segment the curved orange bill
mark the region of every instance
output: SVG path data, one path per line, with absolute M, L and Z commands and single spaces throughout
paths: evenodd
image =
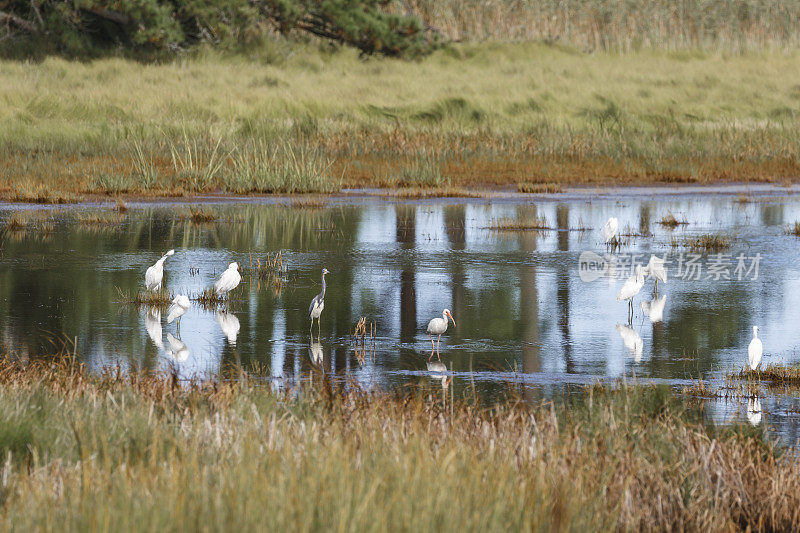
M 450 313 L 448 313 L 448 317 L 450 318 L 453 323 L 454 327 L 456 325 L 455 321 L 453 317 Z

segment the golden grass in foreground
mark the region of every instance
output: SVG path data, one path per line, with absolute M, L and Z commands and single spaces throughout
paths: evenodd
M 265 62 L 254 49 L 252 57 L 199 54 L 169 63 L 147 65 L 117 58 L 78 63 L 50 57 L 39 63 L 0 61 L 0 197 L 22 201 L 61 202 L 92 195 L 189 195 L 219 191 L 225 193 L 329 193 L 344 187 L 407 187 L 475 191 L 475 186 L 530 184 L 617 184 L 796 180 L 800 174 L 800 131 L 796 127 L 800 80 L 797 51 L 764 50 L 733 55 L 722 52 L 643 50 L 623 55 L 530 43 L 459 44 L 413 63 L 374 58 L 364 62 L 352 51 L 323 52 L 297 43 Z
M 317 386 L 280 394 L 258 379 L 177 383 L 172 376 L 108 373 L 92 376 L 81 366 L 50 359 L 25 367 L 6 359 L 0 361 L 0 451 L 4 458 L 0 520 L 6 529 L 86 530 L 98 527 L 114 530 L 247 530 L 262 529 L 378 531 L 610 530 L 688 530 L 727 531 L 738 529 L 790 530 L 800 528 L 800 479 L 796 463 L 750 429 L 706 430 L 666 388 L 628 387 L 613 391 L 596 385 L 570 403 L 526 405 L 510 400 L 490 409 L 459 402 L 443 405 L 441 391 L 389 394 L 342 387 L 317 378 Z

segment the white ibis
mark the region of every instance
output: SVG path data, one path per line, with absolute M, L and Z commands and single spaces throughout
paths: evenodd
M 442 334 L 447 330 L 448 324 L 448 318 L 453 321 L 455 327 L 455 322 L 449 310 L 444 308 L 442 315 L 442 318 L 434 318 L 428 323 L 427 330 L 432 343 L 432 350 L 429 362 L 432 358 L 435 347 L 438 360 L 439 357 L 439 347 L 441 334 Z M 432 338 L 432 334 L 438 334 L 437 343 L 434 347 L 434 342 Z
M 163 265 L 167 257 L 174 255 L 175 252 L 173 248 L 167 252 L 154 264 L 147 269 L 145 275 L 145 281 L 146 289 L 152 291 L 157 291 L 161 289 L 163 277 Z
M 750 369 L 754 371 L 758 368 L 761 362 L 763 351 L 762 341 L 757 337 L 758 333 L 758 326 L 753 326 L 753 338 L 748 347 L 748 361 Z
M 180 319 L 188 310 L 191 306 L 191 303 L 188 297 L 184 295 L 178 295 L 173 299 L 168 311 L 168 315 L 167 320 L 170 325 L 174 320 L 178 319 L 177 327 L 179 333 L 180 330 Z
M 636 265 L 635 274 L 628 278 L 619 292 L 617 296 L 617 301 L 627 300 L 629 304 L 629 321 L 632 321 L 633 313 L 633 307 L 632 300 L 640 291 L 644 284 L 644 274 L 641 265 Z
M 618 221 L 616 217 L 610 217 L 606 222 L 601 231 L 602 236 L 604 240 L 605 244 L 616 242 L 616 238 L 619 226 Z
M 663 316 L 666 299 L 666 295 L 661 295 L 663 296 L 654 299 L 648 302 L 643 300 L 640 304 L 642 310 L 649 318 L 652 324 L 663 321 Z
M 221 310 L 216 310 L 216 317 L 218 324 L 232 346 L 236 345 L 237 338 L 240 328 L 240 323 L 237 317 L 232 313 Z
M 325 268 L 323 268 L 321 276 L 322 284 L 322 291 L 314 297 L 311 302 L 309 308 L 309 318 L 311 319 L 310 332 L 312 331 L 313 321 L 316 319 L 318 323 L 318 337 L 320 333 L 320 317 L 324 307 L 324 300 L 326 289 L 326 284 L 325 275 L 330 272 Z
M 190 352 L 186 344 L 172 335 L 171 333 L 167 333 L 167 339 L 169 346 L 169 350 L 166 352 L 177 362 L 184 362 L 188 359 Z
M 648 263 L 644 270 L 645 274 L 650 278 L 655 280 L 655 293 L 658 294 L 658 282 L 660 281 L 666 284 L 667 280 L 667 273 L 664 266 L 665 260 L 654 255 L 651 255 Z
M 162 335 L 161 316 L 161 310 L 155 307 L 148 310 L 145 315 L 144 321 L 146 330 L 149 336 L 159 350 L 163 350 L 164 348 Z
M 241 280 L 241 276 L 238 271 L 238 263 L 232 262 L 222 274 L 215 284 L 214 287 L 216 293 L 218 297 L 222 297 L 238 286 Z

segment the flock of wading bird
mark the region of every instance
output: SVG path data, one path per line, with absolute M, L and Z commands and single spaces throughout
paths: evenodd
M 665 297 L 658 298 L 658 282 L 667 283 L 667 273 L 664 265 L 666 259 L 651 255 L 648 264 L 644 267 L 636 264 L 633 275 L 627 278 L 616 297 L 617 301 L 628 301 L 628 326 L 618 324 L 617 328 L 626 346 L 630 346 L 635 353 L 641 353 L 642 345 L 641 337 L 630 327 L 633 317 L 633 299 L 641 290 L 645 282 L 645 278 L 655 279 L 655 293 L 656 299 L 650 302 L 641 302 L 642 310 L 649 314 L 652 321 L 654 315 L 660 319 L 663 315 Z M 758 326 L 753 326 L 753 338 L 748 347 L 748 364 L 751 370 L 757 370 L 761 363 L 763 352 L 762 342 L 758 337 Z M 604 225 L 601 232 L 606 245 L 614 247 L 620 245 L 618 236 L 619 224 L 616 217 L 610 217 Z
M 642 290 L 646 278 L 654 279 L 656 299 L 650 302 L 641 302 L 642 310 L 646 312 L 654 322 L 661 319 L 665 302 L 665 297 L 658 298 L 658 282 L 667 283 L 667 276 L 664 259 L 652 254 L 646 267 L 635 265 L 634 274 L 627 278 L 616 297 L 617 301 L 628 301 L 628 325 L 618 324 L 617 329 L 627 347 L 640 356 L 643 342 L 638 333 L 631 327 L 633 316 L 633 299 Z M 446 332 L 449 321 L 456 323 L 449 309 L 444 309 L 441 318 L 437 317 L 430 320 L 426 328 L 433 347 L 428 362 L 431 363 L 434 353 L 440 361 L 439 348 L 442 334 Z M 237 262 L 232 262 L 215 283 L 214 290 L 218 298 L 224 298 L 241 283 Z M 317 321 L 319 338 L 321 327 L 320 320 L 324 307 L 324 302 L 327 285 L 325 277 L 330 272 L 324 267 L 321 274 L 321 291 L 310 302 L 308 313 L 310 321 L 309 331 L 313 337 L 313 322 Z M 145 285 L 147 290 L 156 291 L 161 289 L 163 278 L 163 268 L 165 260 L 174 254 L 175 250 L 169 250 L 153 265 L 148 268 L 145 274 Z M 753 338 L 748 347 L 748 365 L 753 371 L 759 368 L 763 352 L 762 342 L 758 337 L 758 326 L 753 326 Z M 177 319 L 179 328 L 180 319 L 192 305 L 187 295 L 179 294 L 173 300 L 168 310 L 168 324 Z M 601 233 L 606 245 L 619 246 L 619 224 L 616 217 L 610 217 L 602 228 Z M 168 334 L 168 340 L 174 353 L 189 353 L 181 342 Z M 438 365 L 429 363 L 429 367 L 439 371 L 444 370 Z M 225 318 L 218 317 L 221 327 L 225 330 Z M 433 335 L 437 335 L 437 341 L 433 340 Z
M 434 318 L 428 323 L 427 330 L 433 347 L 428 361 L 430 362 L 435 352 L 439 360 L 439 347 L 441 336 L 448 329 L 448 318 L 452 321 L 455 327 L 455 321 L 449 309 L 444 309 L 441 318 Z M 238 263 L 232 262 L 215 283 L 214 290 L 217 297 L 221 299 L 226 298 L 229 292 L 236 288 L 241 282 L 241 276 L 238 270 Z M 310 321 L 309 331 L 313 337 L 313 324 L 316 319 L 318 326 L 318 338 L 321 331 L 320 318 L 324 308 L 324 301 L 327 285 L 325 277 L 330 272 L 324 267 L 321 274 L 321 290 L 310 302 L 308 313 Z M 159 291 L 162 286 L 164 271 L 164 263 L 168 257 L 174 255 L 175 250 L 170 250 L 145 271 L 145 288 L 150 291 Z M 173 299 L 168 311 L 167 324 L 177 320 L 177 327 L 179 331 L 181 317 L 191 308 L 191 301 L 187 295 L 179 294 Z M 180 354 L 188 355 L 188 351 L 180 340 L 168 334 L 168 339 L 173 353 L 178 355 L 178 359 L 184 358 Z M 224 332 L 226 330 L 222 320 L 218 320 Z M 438 336 L 435 344 L 432 337 L 434 334 Z M 158 326 L 160 333 L 160 314 Z

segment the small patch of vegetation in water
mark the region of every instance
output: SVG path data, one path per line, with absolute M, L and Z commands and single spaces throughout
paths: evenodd
M 218 295 L 213 287 L 208 287 L 201 292 L 197 297 L 196 300 L 200 306 L 206 309 L 214 309 L 227 303 L 229 298 Z
M 700 234 L 702 235 L 689 236 L 679 241 L 673 241 L 673 246 L 681 245 L 693 252 L 718 252 L 730 248 L 732 240 L 730 236 L 719 234 Z
M 517 184 L 517 189 L 519 193 L 542 194 L 548 194 L 561 193 L 562 189 L 561 185 L 554 183 L 541 183 L 521 182 Z
M 682 220 L 678 220 L 672 212 L 668 211 L 658 222 L 661 226 L 673 229 L 680 225 L 689 225 L 685 218 Z
M 800 237 L 800 221 L 795 221 L 794 223 L 787 228 L 786 229 L 786 234 L 789 235 Z
M 737 372 L 731 373 L 726 376 L 733 379 L 771 382 L 777 384 L 800 385 L 800 366 L 792 366 L 780 364 L 770 364 L 761 370 L 753 370 L 748 367 L 743 368 Z
M 539 231 L 552 230 L 553 228 L 549 227 L 547 221 L 543 216 L 539 218 L 523 219 L 505 218 L 493 221 L 489 227 L 493 230 L 500 231 L 525 231 L 530 230 Z
M 133 293 L 117 288 L 119 296 L 122 302 L 139 307 L 166 307 L 173 301 L 174 295 L 170 292 L 164 289 L 157 291 L 140 290 Z

